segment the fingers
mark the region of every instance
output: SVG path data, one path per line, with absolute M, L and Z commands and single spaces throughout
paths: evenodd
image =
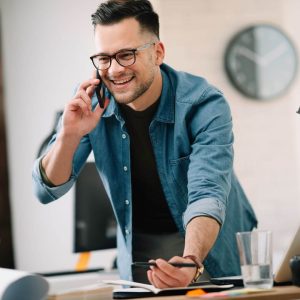
M 98 85 L 100 84 L 100 80 L 98 79 L 97 78 L 98 82 L 95 86 L 95 84 L 89 86 L 86 90 L 87 95 L 90 97 L 92 97 L 92 96 L 94 93 L 97 86 Z
M 153 271 L 152 276 L 153 285 L 158 288 L 166 288 L 171 287 L 176 285 L 169 284 L 167 281 L 165 281 L 154 272 Z
M 109 104 L 110 100 L 107 98 L 105 98 L 104 105 L 104 106 L 105 107 L 101 108 L 98 102 L 96 106 L 93 112 L 100 113 L 102 114 L 105 109 Z
M 82 98 L 78 97 L 74 99 L 73 99 L 68 103 L 67 107 L 68 107 L 70 111 L 78 111 L 79 108 L 83 114 L 87 116 L 89 116 L 91 112 L 90 105 L 85 102 Z
M 92 104 L 91 103 L 91 99 L 87 93 L 83 90 L 79 90 L 79 92 L 78 90 L 75 96 L 75 98 L 80 98 L 88 105 Z
M 91 78 L 93 79 L 97 78 L 97 73 L 100 71 L 96 70 L 94 70 L 93 69 Z
M 94 76 L 96 76 L 96 72 L 95 74 L 91 79 L 84 82 L 80 85 L 77 91 L 85 91 L 85 93 L 89 96 L 87 97 L 92 97 L 93 94 L 97 85 L 100 84 L 100 80 L 95 77 Z
M 73 106 L 74 105 L 78 105 L 82 110 L 85 115 L 89 115 L 90 114 L 92 110 L 91 103 L 91 98 L 94 92 L 96 85 L 99 84 L 99 79 L 92 78 L 92 79 L 86 81 L 80 84 L 80 85 L 75 95 L 74 100 L 78 101 L 72 101 Z M 81 100 L 83 103 L 79 101 L 77 100 Z
M 164 284 L 167 286 L 179 286 L 181 281 L 182 281 L 182 275 L 179 268 L 175 267 L 171 265 L 166 261 L 162 259 L 158 259 L 156 260 L 157 268 L 153 268 L 153 278 L 154 282 L 156 282 L 160 284 Z
M 175 267 L 171 265 L 166 261 L 162 259 L 155 260 L 157 267 L 151 267 L 151 270 L 148 271 L 147 274 L 149 281 L 155 286 L 159 288 L 173 287 L 186 286 L 190 283 L 194 275 L 194 268 L 187 268 L 183 267 L 181 268 Z M 174 257 L 168 262 L 184 262 L 184 259 L 181 257 Z
M 104 108 L 101 108 L 99 104 L 97 104 L 93 112 L 93 117 L 96 119 L 94 120 L 99 120 L 103 112 L 108 105 L 109 103 L 109 101 L 106 97 L 105 101 Z
M 89 86 L 86 90 L 86 94 L 87 94 L 90 99 L 94 93 L 95 89 L 96 89 L 96 85 L 93 85 Z
M 156 262 L 157 266 L 158 267 L 151 267 L 151 270 L 148 271 L 147 274 L 149 281 L 155 286 L 159 288 L 163 288 L 175 286 L 181 286 L 180 282 L 176 277 L 176 272 L 178 268 L 172 266 L 166 261 L 162 259 L 158 259 L 154 261 L 151 262 Z
M 78 90 L 82 90 L 81 89 L 86 91 L 89 86 L 90 88 L 90 86 L 99 84 L 99 79 L 93 78 L 91 79 L 90 79 L 81 83 L 78 89 Z
M 170 287 L 167 283 L 162 281 L 156 274 L 156 271 L 154 271 L 158 268 L 152 267 L 150 268 L 152 269 L 147 271 L 147 276 L 150 283 L 155 286 L 159 288 L 163 288 Z M 152 262 L 155 262 L 153 259 Z

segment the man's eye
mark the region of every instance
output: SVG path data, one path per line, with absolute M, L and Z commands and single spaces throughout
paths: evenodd
M 110 58 L 109 60 L 109 57 L 103 56 L 98 56 L 97 59 L 100 64 L 104 64 L 109 62 Z
M 134 56 L 132 52 L 130 51 L 126 52 L 124 52 L 118 53 L 118 59 L 123 60 L 131 60 L 133 57 Z

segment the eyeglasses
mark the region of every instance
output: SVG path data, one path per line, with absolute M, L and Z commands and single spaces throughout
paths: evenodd
M 144 50 L 156 44 L 154 43 L 156 42 L 151 42 L 143 45 L 137 48 L 133 49 L 124 49 L 119 51 L 112 55 L 107 55 L 97 54 L 90 57 L 90 60 L 91 58 L 93 64 L 97 70 L 105 70 L 109 69 L 111 65 L 112 59 L 115 59 L 118 63 L 120 65 L 124 67 L 126 67 L 134 64 L 136 60 L 136 52 Z

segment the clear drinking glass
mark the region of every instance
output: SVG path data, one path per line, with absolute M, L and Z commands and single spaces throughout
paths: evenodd
M 244 285 L 247 288 L 256 288 L 269 289 L 273 287 L 272 253 L 272 235 L 271 231 L 255 230 L 251 232 L 238 232 L 236 235 L 240 259 L 241 271 L 243 279 Z

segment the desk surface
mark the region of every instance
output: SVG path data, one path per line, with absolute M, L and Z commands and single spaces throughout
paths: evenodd
M 237 296 L 228 298 L 218 297 L 218 299 L 235 300 L 241 299 L 266 300 L 293 300 L 300 299 L 300 287 L 290 286 L 284 286 L 280 287 L 276 287 L 271 291 L 267 293 L 248 295 Z M 79 295 L 72 294 L 67 295 L 55 296 L 49 296 L 48 300 L 112 300 L 112 288 L 108 287 L 108 288 L 101 290 L 86 293 Z M 139 298 L 140 300 L 145 299 L 143 300 L 148 300 L 152 299 L 157 300 L 193 300 L 198 298 L 193 297 L 193 298 L 185 296 L 157 296 L 152 298 Z

